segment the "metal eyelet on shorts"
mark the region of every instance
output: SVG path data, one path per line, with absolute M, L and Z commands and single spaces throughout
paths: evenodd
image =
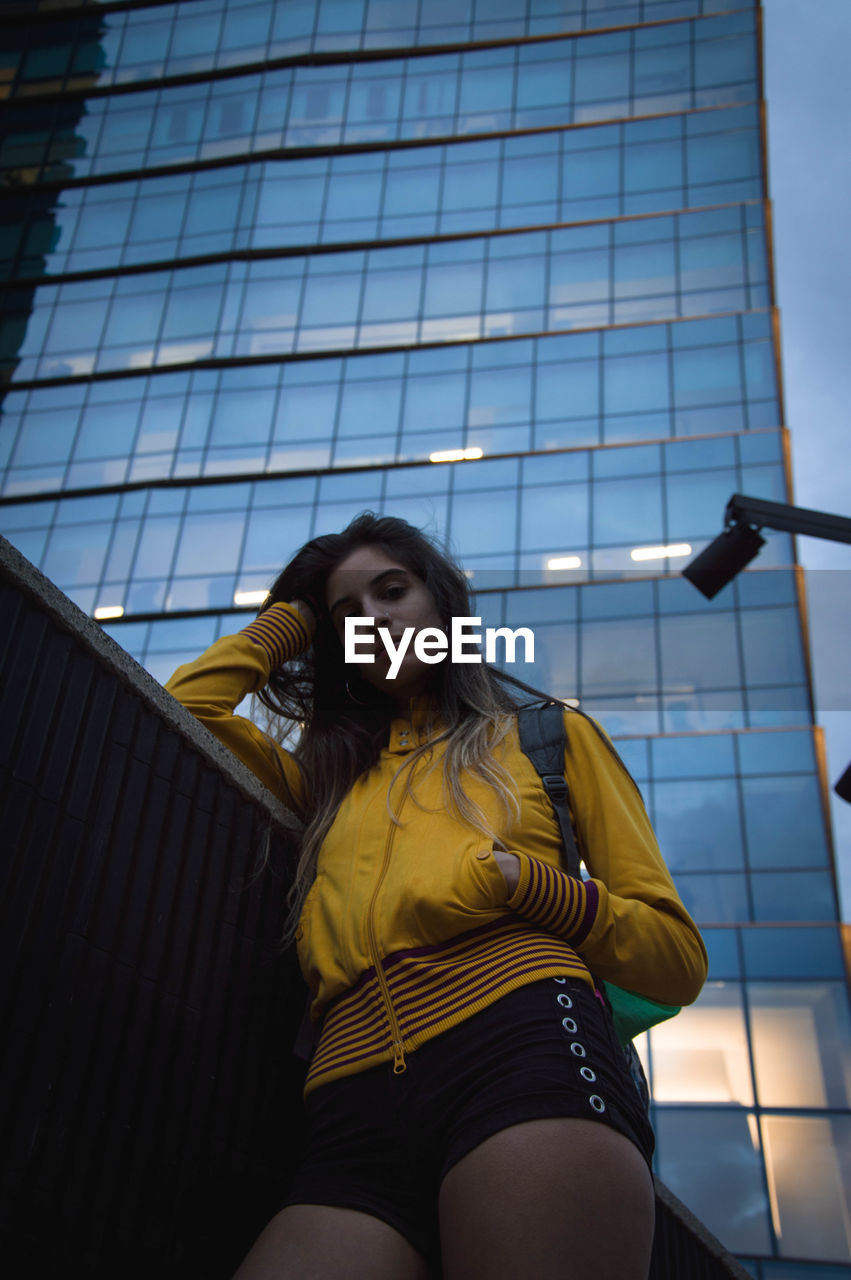
M 566 983 L 568 979 L 564 976 L 559 977 L 554 977 L 553 980 L 556 983 L 562 985 Z
M 580 1073 L 584 1080 L 590 1083 L 596 1082 L 596 1074 L 589 1066 L 584 1066 L 580 1069 Z
M 603 1113 L 606 1109 L 606 1105 L 602 1098 L 597 1095 L 591 1095 L 589 1098 L 589 1103 L 596 1112 Z
M 585 1047 L 581 1043 L 573 1041 L 570 1046 L 570 1049 L 573 1054 L 579 1058 L 583 1058 L 587 1056 Z
M 557 1003 L 564 1008 L 573 1008 L 573 1001 L 571 997 L 565 993 L 559 993 L 557 997 Z
M 576 1033 L 578 1026 L 575 1020 L 566 1016 L 562 1021 L 562 1027 L 570 1033 Z

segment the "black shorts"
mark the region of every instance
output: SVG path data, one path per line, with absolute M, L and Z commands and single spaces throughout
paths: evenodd
M 634 1142 L 650 1165 L 654 1147 L 653 1133 L 618 1041 L 608 1009 L 585 983 L 566 978 L 546 978 L 522 987 L 407 1055 L 407 1071 L 394 1076 L 391 1062 L 319 1087 L 307 1097 L 307 1151 L 283 1205 L 306 1203 L 343 1207 L 368 1213 L 395 1227 L 432 1265 L 439 1257 L 437 1202 L 441 1180 L 457 1161 L 493 1134 L 524 1121 L 550 1117 L 588 1117 L 613 1127 Z

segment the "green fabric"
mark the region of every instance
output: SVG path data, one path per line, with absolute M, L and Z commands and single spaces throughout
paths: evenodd
M 676 1015 L 680 1010 L 680 1006 L 668 1006 L 654 1001 L 605 981 L 603 986 L 613 1014 L 615 1029 L 621 1044 L 625 1046 L 637 1036 L 651 1027 Z

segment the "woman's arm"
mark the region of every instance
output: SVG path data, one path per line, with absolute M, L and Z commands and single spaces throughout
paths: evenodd
M 244 697 L 263 688 L 272 671 L 308 647 L 315 625 L 312 611 L 299 601 L 292 604 L 273 604 L 242 631 L 219 639 L 196 660 L 180 667 L 166 683 L 166 689 L 246 765 L 268 789 L 289 804 L 301 809 L 304 799 L 303 779 L 294 758 L 248 719 L 232 714 Z
M 590 878 L 582 881 L 542 860 L 518 851 L 495 856 L 509 885 L 509 906 L 524 918 L 571 941 L 594 974 L 668 1005 L 690 1004 L 697 997 L 707 976 L 707 957 L 701 935 L 681 901 L 660 852 L 641 796 L 607 739 L 590 720 L 575 713 L 566 713 L 567 742 L 565 769 L 578 844 Z

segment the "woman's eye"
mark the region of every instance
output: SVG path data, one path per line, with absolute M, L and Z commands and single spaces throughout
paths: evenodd
M 405 588 L 403 584 L 395 584 L 386 588 L 383 597 L 384 599 L 393 600 L 400 598 L 404 594 Z

